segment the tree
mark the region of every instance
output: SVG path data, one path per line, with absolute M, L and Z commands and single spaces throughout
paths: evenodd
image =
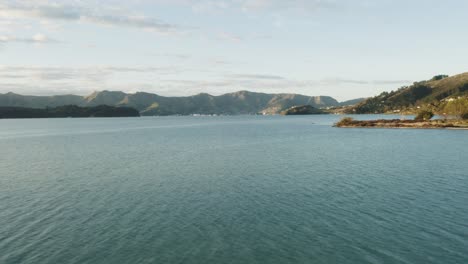
M 432 78 L 433 81 L 441 80 L 450 77 L 447 75 L 443 75 L 443 74 L 441 75 L 437 75 Z
M 426 121 L 431 119 L 434 115 L 434 113 L 430 111 L 426 110 L 423 110 L 419 112 L 415 118 L 416 121 Z
M 334 125 L 338 127 L 353 125 L 352 124 L 356 121 L 353 118 L 349 117 L 346 117 L 342 118 L 339 122 Z

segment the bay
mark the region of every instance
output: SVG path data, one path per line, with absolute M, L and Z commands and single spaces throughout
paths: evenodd
M 273 116 L 161 117 L 98 119 L 52 119 L 0 120 L 0 263 L 467 263 L 468 256 L 468 132 L 460 130 L 363 129 L 341 129 L 330 126 L 341 117 L 330 115 L 294 117 Z M 358 116 L 373 119 L 380 116 Z

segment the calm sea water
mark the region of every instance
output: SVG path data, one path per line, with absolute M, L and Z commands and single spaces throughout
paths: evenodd
M 237 117 L 190 117 L 89 119 L 0 120 L 0 263 L 332 263 L 468 263 L 468 131 L 444 130 L 364 129 L 338 129 L 330 126 L 340 117 L 330 116 L 283 117 L 241 116 Z

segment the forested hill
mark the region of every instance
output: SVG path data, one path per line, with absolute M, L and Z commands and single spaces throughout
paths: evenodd
M 437 112 L 442 112 L 446 109 L 448 102 L 460 101 L 462 105 L 468 96 L 468 72 L 450 77 L 446 75 L 438 75 L 429 80 L 417 82 L 410 86 L 406 86 L 394 91 L 388 92 L 384 92 L 377 96 L 370 98 L 347 109 L 346 113 L 356 113 L 360 114 L 375 113 L 402 112 L 414 112 L 421 108 L 429 108 Z
M 138 111 L 135 109 L 127 107 L 116 107 L 103 105 L 92 107 L 80 107 L 73 105 L 68 105 L 59 107 L 39 109 L 35 108 L 13 107 L 4 107 L 0 106 L 0 119 L 15 118 L 61 118 L 74 117 L 79 118 L 88 117 L 136 117 L 140 116 Z
M 88 96 L 66 95 L 56 96 L 25 96 L 12 93 L 0 94 L 0 106 L 39 108 L 54 107 L 66 105 L 75 105 L 83 107 L 102 105 L 131 107 L 136 109 L 143 115 L 179 115 L 202 114 L 224 114 L 228 115 L 245 114 L 255 114 L 260 113 L 275 114 L 294 106 L 303 105 L 308 105 L 318 108 L 334 107 L 340 105 L 338 101 L 331 97 L 327 96 L 309 96 L 294 94 L 270 94 L 242 91 L 216 96 L 202 93 L 197 95 L 184 97 L 166 97 L 155 94 L 140 92 L 132 94 L 116 91 L 103 91 L 96 92 Z

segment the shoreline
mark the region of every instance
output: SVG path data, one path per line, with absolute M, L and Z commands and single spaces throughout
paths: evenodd
M 334 127 L 343 128 L 377 128 L 400 129 L 441 129 L 464 130 L 468 130 L 468 120 L 457 120 L 453 119 L 447 120 L 444 119 L 440 120 L 429 120 L 425 121 L 407 120 L 395 119 L 363 120 L 355 120 L 348 117 L 343 119 L 334 125 Z
M 422 130 L 426 129 L 431 129 L 436 130 L 434 129 L 447 130 L 468 130 L 468 127 L 396 127 L 386 126 L 388 127 L 383 126 L 379 127 L 379 126 L 370 127 L 372 126 L 365 127 L 367 126 L 335 126 L 333 127 L 344 128 L 357 128 L 376 129 L 417 129 Z

